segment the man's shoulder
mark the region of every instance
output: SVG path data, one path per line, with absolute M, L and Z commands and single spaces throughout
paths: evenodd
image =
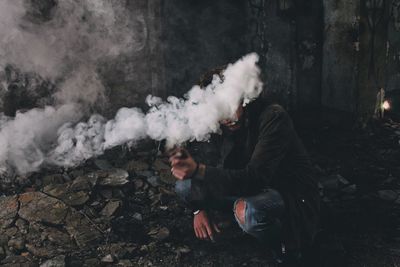
M 280 105 L 278 104 L 269 104 L 271 105 L 267 105 L 262 112 L 260 118 L 261 121 L 268 121 L 275 118 L 285 118 L 289 119 L 289 116 L 285 109 Z

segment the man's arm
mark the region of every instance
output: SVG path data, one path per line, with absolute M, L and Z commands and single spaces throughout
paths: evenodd
M 251 158 L 245 169 L 235 170 L 225 169 L 202 165 L 200 165 L 199 174 L 192 178 L 201 181 L 209 188 L 242 187 L 254 182 L 258 184 L 268 185 L 273 177 L 276 175 L 277 169 L 281 161 L 287 153 L 290 144 L 293 139 L 294 129 L 288 114 L 283 109 L 273 107 L 273 110 L 268 110 L 261 114 L 258 140 Z

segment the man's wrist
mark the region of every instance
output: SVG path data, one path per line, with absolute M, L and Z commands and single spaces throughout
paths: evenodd
M 198 177 L 199 175 L 202 179 L 205 175 L 206 165 L 201 163 L 199 163 Z
M 202 211 L 200 210 L 195 210 L 194 212 L 193 210 L 193 215 L 196 215 L 200 213 Z

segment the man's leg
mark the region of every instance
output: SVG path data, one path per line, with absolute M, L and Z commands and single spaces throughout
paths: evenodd
M 281 219 L 285 209 L 285 205 L 282 197 L 279 192 L 273 189 L 268 189 L 266 192 L 250 197 L 241 198 L 237 200 L 234 205 L 234 215 L 240 227 L 247 233 L 255 237 L 273 248 L 279 248 L 282 241 L 282 226 Z
M 192 180 L 190 179 L 176 181 L 175 190 L 177 194 L 185 203 L 195 206 L 199 209 L 210 210 L 215 210 L 229 212 L 232 210 L 232 207 L 237 198 L 238 197 L 226 196 L 225 194 L 221 194 L 221 196 L 214 196 L 209 192 L 208 192 L 198 184 L 196 184 L 196 188 L 192 189 Z

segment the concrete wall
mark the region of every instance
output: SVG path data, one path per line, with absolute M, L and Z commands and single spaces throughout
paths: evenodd
M 389 90 L 397 88 L 400 80 L 400 0 L 383 0 L 383 19 L 372 31 L 367 21 L 372 18 L 367 5 L 373 0 L 276 0 L 252 0 L 201 0 L 137 0 L 125 2 L 134 20 L 144 25 L 143 32 L 138 33 L 143 42 L 142 49 L 116 59 L 105 66 L 99 66 L 108 90 L 107 94 L 109 101 L 107 112 L 110 116 L 121 106 L 143 106 L 145 96 L 149 93 L 160 96 L 176 95 L 181 96 L 195 84 L 203 73 L 211 68 L 233 62 L 245 54 L 254 51 L 260 53 L 262 73 L 266 91 L 275 96 L 289 109 L 305 109 L 323 106 L 360 114 L 370 114 L 373 107 L 377 90 L 381 87 Z M 254 6 L 265 4 L 261 13 Z
M 165 84 L 166 94 L 181 95 L 190 89 L 192 85 L 196 84 L 202 74 L 211 69 L 234 61 L 243 55 L 248 52 L 245 38 L 246 36 L 246 1 L 216 0 L 171 0 L 173 1 L 162 1 L 162 9 L 161 26 L 162 24 L 161 44 L 164 57 L 164 64 Z
M 323 105 L 328 107 L 351 112 L 356 111 L 356 98 L 357 76 L 359 45 L 358 35 L 359 27 L 359 8 L 357 1 L 339 0 L 325 0 L 323 5 L 324 11 L 324 29 L 323 34 L 324 38 L 323 47 L 323 57 L 321 99 Z
M 107 112 L 111 117 L 121 106 L 129 106 L 127 107 L 138 106 L 143 107 L 145 98 L 149 94 L 161 95 L 165 90 L 163 75 L 163 55 L 161 52 L 160 34 L 161 36 L 161 0 L 142 0 L 138 1 L 127 1 L 127 7 L 132 15 L 132 19 L 144 24 L 144 28 L 143 32 L 135 33 L 140 35 L 143 40 L 143 46 L 141 50 L 138 50 L 128 55 L 121 56 L 108 65 L 102 68 L 102 73 L 108 89 L 107 96 L 109 100 L 109 105 Z
M 391 14 L 390 19 L 388 23 L 388 35 L 387 58 L 387 70 L 386 87 L 388 91 L 400 89 L 400 0 L 393 0 L 390 4 L 390 10 Z

